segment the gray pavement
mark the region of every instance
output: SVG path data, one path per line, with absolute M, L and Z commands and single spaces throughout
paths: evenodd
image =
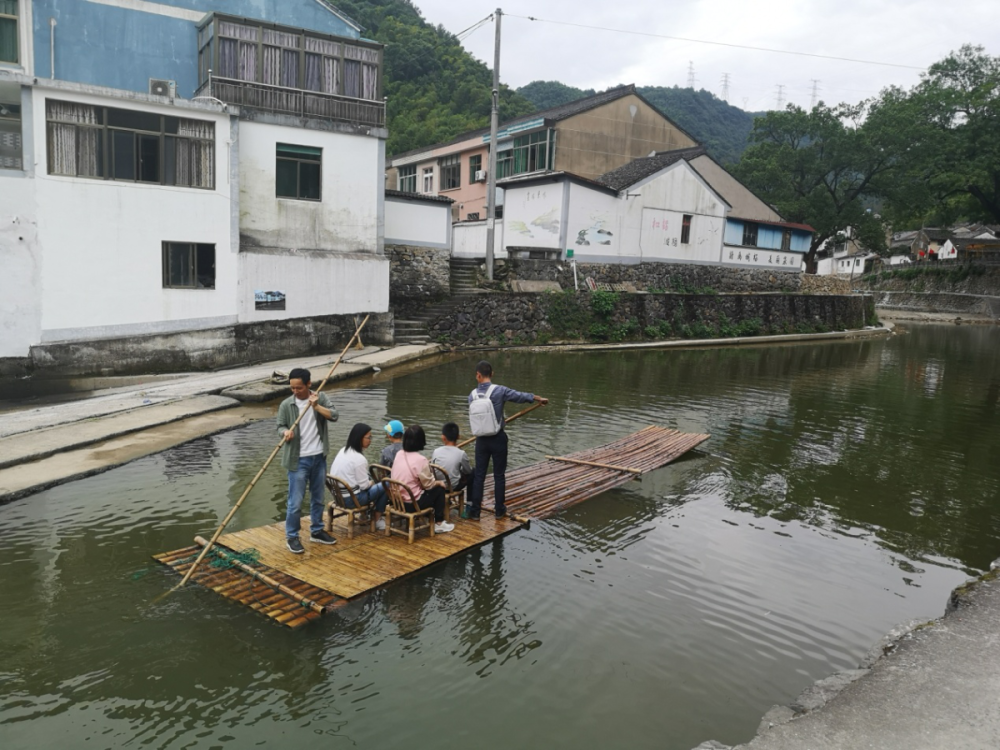
M 958 588 L 952 596 L 953 610 L 938 620 L 917 624 L 899 639 L 886 639 L 862 668 L 828 678 L 810 688 L 790 707 L 774 707 L 762 721 L 758 736 L 746 745 L 736 746 L 748 750 L 842 750 L 860 748 L 876 750 L 995 750 L 1000 747 L 1000 582 L 991 572 L 978 583 Z M 704 743 L 703 748 L 724 748 L 717 743 Z

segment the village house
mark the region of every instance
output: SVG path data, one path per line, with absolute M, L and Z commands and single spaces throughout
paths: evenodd
M 76 0 L 0 0 L 0 235 L 4 272 L 0 282 L 0 360 L 89 371 L 211 366 L 326 348 L 353 332 L 355 315 L 375 313 L 365 340 L 391 339 L 384 233 L 385 104 L 382 95 L 382 47 L 361 37 L 361 27 L 324 0 Z
M 532 258 L 564 259 L 571 250 L 573 258 L 586 263 L 621 263 L 662 262 L 733 266 L 799 272 L 813 232 L 812 227 L 787 222 L 727 172 L 699 146 L 663 152 L 635 160 L 593 179 L 567 172 L 556 171 L 508 178 L 499 182 L 506 192 L 502 243 L 507 253 Z
M 502 123 L 497 133 L 497 178 L 501 179 L 534 172 L 561 171 L 591 179 L 654 151 L 678 149 L 697 145 L 694 139 L 637 92 L 634 85 L 627 85 Z M 450 141 L 395 155 L 388 161 L 387 186 L 401 191 L 446 196 L 453 200 L 453 218 L 457 221 L 486 220 L 487 195 L 486 184 L 491 130 L 485 128 L 463 134 Z M 502 191 L 498 191 L 498 206 L 503 204 Z

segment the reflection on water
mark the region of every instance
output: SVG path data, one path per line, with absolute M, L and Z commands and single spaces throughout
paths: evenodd
M 1000 555 L 999 467 L 1000 330 L 925 326 L 889 340 L 729 350 L 495 356 L 498 381 L 549 396 L 553 404 L 512 426 L 512 466 L 608 441 L 652 423 L 713 434 L 701 449 L 669 467 L 348 605 L 303 632 L 289 633 L 194 586 L 151 605 L 176 579 L 148 558 L 211 531 L 257 470 L 278 437 L 270 421 L 210 438 L 0 508 L 0 747 L 214 747 L 322 742 L 333 747 L 410 748 L 420 736 L 437 747 L 691 747 L 710 737 L 733 743 L 750 739 L 762 713 L 834 670 L 854 667 L 870 645 L 899 620 L 941 615 L 947 590 Z M 342 416 L 332 436 L 341 443 L 355 420 L 378 426 L 391 417 L 424 424 L 434 437 L 445 420 L 463 423 L 474 358 L 332 394 Z M 285 473 L 268 471 L 234 521 L 234 528 L 273 522 L 283 517 Z

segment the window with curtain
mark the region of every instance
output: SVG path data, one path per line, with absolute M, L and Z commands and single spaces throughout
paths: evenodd
M 342 51 L 340 43 L 329 40 L 306 36 L 304 40 L 305 58 L 305 72 L 303 89 L 332 94 L 340 93 L 340 58 Z
M 510 174 L 519 174 L 547 169 L 551 169 L 551 156 L 548 146 L 548 129 L 515 138 L 513 144 L 512 165 Z
M 214 188 L 215 172 L 214 123 L 133 110 L 99 107 L 80 103 L 46 100 L 49 174 L 118 180 L 210 189 Z
M 223 21 L 219 25 L 219 75 L 223 77 L 248 81 L 257 81 L 258 55 L 259 27 Z
M 293 88 L 300 88 L 299 79 L 300 54 L 299 49 L 300 35 L 266 28 L 263 30 L 263 42 L 262 81 L 268 84 Z
M 18 23 L 19 19 L 19 0 L 0 0 L 0 62 L 19 63 Z
M 378 66 L 379 52 L 374 49 L 349 45 L 345 45 L 344 53 L 345 63 L 345 85 L 343 93 L 347 96 L 372 100 L 378 99 Z

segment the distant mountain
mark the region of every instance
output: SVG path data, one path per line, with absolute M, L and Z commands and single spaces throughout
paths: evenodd
M 488 126 L 491 106 L 492 73 L 490 68 L 464 50 L 456 36 L 442 27 L 429 24 L 410 0 L 335 0 L 333 4 L 363 27 L 363 36 L 384 44 L 384 95 L 388 98 L 387 111 L 389 136 L 386 153 L 391 155 L 451 139 L 462 132 Z M 503 84 L 500 99 L 500 121 L 533 112 L 536 106 Z
M 716 160 L 725 165 L 737 163 L 747 145 L 747 138 L 752 128 L 754 118 L 762 113 L 748 113 L 717 98 L 710 91 L 676 87 L 638 87 L 637 91 L 702 144 Z M 535 81 L 517 89 L 517 93 L 526 98 L 539 109 L 544 109 L 594 94 L 594 89 L 583 90 L 554 81 Z

